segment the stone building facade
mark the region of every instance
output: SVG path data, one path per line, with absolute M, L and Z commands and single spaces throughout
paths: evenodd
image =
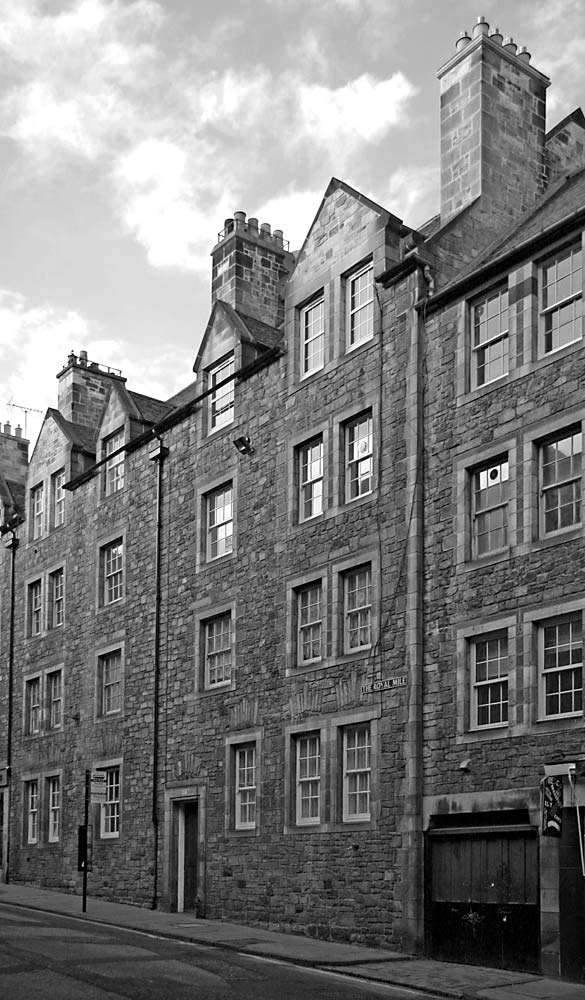
M 441 214 L 418 231 L 341 181 L 331 180 L 301 250 L 291 254 L 282 233 L 239 212 L 227 221 L 212 252 L 212 310 L 194 366 L 195 380 L 175 398 L 161 402 L 129 390 L 121 373 L 72 353 L 59 377 L 59 407 L 49 410 L 28 467 L 24 524 L 3 525 L 12 552 L 3 560 L 2 641 L 14 637 L 10 681 L 0 709 L 12 727 L 3 751 L 3 877 L 79 891 L 78 834 L 87 802 L 92 845 L 89 892 L 117 899 L 337 939 L 381 943 L 437 956 L 582 978 L 585 955 L 583 886 L 579 857 L 585 777 L 582 690 L 583 536 L 581 512 L 583 231 L 585 219 L 585 122 L 579 109 L 545 132 L 546 77 L 531 66 L 529 56 L 481 19 L 441 70 Z

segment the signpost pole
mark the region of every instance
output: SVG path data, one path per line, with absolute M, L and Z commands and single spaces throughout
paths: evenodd
M 87 881 L 88 859 L 88 835 L 90 788 L 91 773 L 89 769 L 85 770 L 85 794 L 84 817 L 85 841 L 85 855 L 83 861 L 83 879 L 82 912 L 85 914 L 87 906 Z

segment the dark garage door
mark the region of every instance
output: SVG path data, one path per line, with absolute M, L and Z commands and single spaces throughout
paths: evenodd
M 537 972 L 539 961 L 539 925 L 537 841 L 534 828 L 510 829 L 496 827 L 487 829 L 433 830 L 428 837 L 427 863 L 430 877 L 427 889 L 427 925 L 429 932 L 429 951 L 436 959 Z

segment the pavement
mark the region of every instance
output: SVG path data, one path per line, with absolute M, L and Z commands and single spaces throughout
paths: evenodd
M 15 883 L 0 885 L 0 904 L 19 906 L 131 930 L 136 930 L 176 940 L 186 941 L 251 955 L 267 957 L 294 964 L 333 971 L 366 980 L 420 990 L 432 997 L 456 998 L 460 1000 L 585 1000 L 585 984 L 571 983 L 524 973 L 428 960 L 385 949 L 316 940 L 312 938 L 214 920 L 198 918 L 193 913 L 171 913 L 149 910 L 92 897 L 87 898 L 86 914 L 82 912 L 81 896 Z

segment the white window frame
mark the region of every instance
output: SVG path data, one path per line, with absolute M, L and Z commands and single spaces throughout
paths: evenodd
M 319 296 L 300 310 L 300 323 L 301 377 L 305 378 L 323 369 L 325 362 L 325 301 L 323 296 Z
M 233 669 L 233 625 L 232 612 L 228 610 L 202 621 L 204 656 L 204 684 L 206 689 L 214 689 L 231 684 Z M 221 626 L 227 622 L 227 630 Z
M 101 547 L 102 597 L 103 606 L 110 606 L 117 603 L 123 599 L 124 595 L 125 553 L 124 538 L 119 538 Z
M 66 492 L 64 488 L 65 478 L 65 469 L 61 469 L 51 476 L 51 496 L 53 528 L 57 528 L 65 523 L 65 510 Z
M 106 438 L 103 445 L 103 451 L 105 460 L 104 475 L 104 491 L 106 498 L 124 489 L 125 479 L 125 453 L 123 449 L 125 441 L 125 431 L 123 426 Z
M 105 800 L 100 806 L 100 839 L 118 839 L 120 835 L 122 795 L 122 773 L 121 764 L 117 763 L 101 767 L 98 769 L 106 774 L 105 790 Z
M 233 483 L 230 482 L 206 495 L 206 547 L 207 561 L 211 562 L 233 553 L 233 516 L 234 510 L 233 506 L 234 494 Z
M 539 450 L 540 523 L 542 537 L 548 537 L 579 527 L 582 522 L 582 491 L 583 438 L 581 424 L 558 432 L 540 443 Z M 560 444 L 571 440 L 570 468 L 566 468 L 567 458 L 556 459 L 545 463 L 546 449 L 556 448 L 557 452 Z M 562 517 L 562 511 L 572 507 L 573 517 L 570 523 L 547 529 L 547 516 L 556 511 L 558 522 Z M 555 507 L 547 506 L 552 496 L 558 498 Z M 546 471 L 549 467 L 555 470 L 556 474 L 549 478 Z M 569 504 L 561 501 L 568 496 L 569 490 L 572 495 Z M 575 440 L 578 448 L 572 447 Z
M 29 618 L 29 637 L 35 637 L 41 635 L 43 631 L 43 583 L 42 578 L 31 582 L 28 586 L 28 598 L 29 606 L 28 610 Z
M 103 718 L 121 714 L 123 705 L 123 653 L 120 647 L 98 655 L 98 716 Z
M 347 345 L 347 349 L 351 350 L 372 339 L 374 334 L 374 294 L 373 263 L 370 261 L 347 279 L 346 286 Z M 368 279 L 365 283 L 364 278 Z
M 343 793 L 343 811 L 342 818 L 344 823 L 366 822 L 371 820 L 372 758 L 371 722 L 362 722 L 354 725 L 344 726 L 342 733 L 342 745 L 343 763 L 342 767 Z
M 31 505 L 32 539 L 35 540 L 43 536 L 44 530 L 44 483 L 38 483 L 31 491 L 30 501 Z
M 209 409 L 208 413 L 209 431 L 219 430 L 233 422 L 235 401 L 234 382 L 235 362 L 234 355 L 232 354 L 208 369 Z M 231 377 L 229 382 L 217 388 L 218 384 Z
M 302 826 L 320 825 L 321 821 L 321 736 L 320 731 L 300 733 L 295 736 L 295 772 L 296 778 L 295 801 L 295 811 L 296 825 Z
M 344 423 L 345 452 L 345 498 L 346 504 L 372 493 L 374 469 L 373 456 L 373 412 L 369 410 Z
M 25 735 L 30 736 L 37 735 L 41 732 L 42 724 L 42 674 L 25 679 Z
M 58 628 L 64 625 L 65 576 L 63 567 L 60 567 L 49 574 L 49 614 L 50 628 Z
M 345 655 L 356 655 L 372 647 L 372 567 L 370 562 L 349 568 L 343 573 L 343 647 Z M 367 641 L 359 641 L 357 645 L 352 645 L 352 636 L 357 634 L 359 639 L 367 631 Z M 364 582 L 360 579 L 365 574 Z
M 470 729 L 479 730 L 507 727 L 509 718 L 509 638 L 506 630 L 497 633 L 475 636 L 470 640 L 471 696 Z M 479 715 L 481 710 L 487 710 L 487 721 L 480 721 Z M 499 711 L 501 718 L 495 718 Z
M 502 455 L 478 466 L 471 473 L 471 522 L 472 556 L 477 559 L 508 548 L 509 530 L 509 461 L 507 455 Z M 482 539 L 487 539 L 487 547 L 482 549 L 481 545 Z
M 539 718 L 544 720 L 583 717 L 583 613 L 579 610 L 539 621 L 537 634 L 538 648 L 539 703 Z M 559 704 L 563 693 L 568 693 L 577 707 L 567 711 L 548 712 L 547 703 L 549 697 L 558 698 Z M 575 682 L 570 687 L 560 688 L 563 678 L 570 674 L 573 675 Z M 547 678 L 558 678 L 558 691 L 548 690 Z M 547 643 L 547 632 L 556 631 L 557 641 L 554 645 Z M 569 641 L 560 641 L 559 630 L 568 627 Z M 558 661 L 548 668 L 546 662 L 554 656 Z M 568 657 L 568 662 L 558 662 Z M 573 641 L 578 637 L 579 641 Z
M 49 843 L 57 843 L 60 839 L 61 815 L 61 779 L 60 775 L 52 775 L 47 777 L 47 816 L 48 824 L 47 835 Z
M 47 712 L 48 728 L 52 730 L 62 727 L 63 717 L 63 671 L 60 667 L 56 669 L 47 671 L 46 676 L 46 692 Z
M 562 248 L 541 263 L 539 271 L 540 320 L 541 328 L 541 355 L 545 357 L 582 339 L 583 331 L 583 253 L 581 241 Z M 568 274 L 562 274 L 559 278 L 559 267 L 565 260 L 569 262 Z M 559 332 L 570 327 L 569 338 L 562 337 Z
M 305 666 L 312 663 L 320 662 L 323 658 L 323 584 L 321 578 L 298 587 L 295 591 L 296 602 L 297 636 L 296 646 L 297 654 L 296 661 L 298 666 Z M 318 655 L 311 655 L 304 658 L 303 651 L 309 647 L 312 653 L 316 644 L 318 644 L 319 650 Z
M 39 797 L 40 790 L 38 777 L 25 781 L 26 791 L 26 838 L 28 844 L 37 844 L 39 840 L 39 808 L 40 804 Z
M 257 742 L 248 742 L 234 746 L 234 826 L 236 830 L 250 830 L 256 828 L 257 806 Z
M 501 285 L 485 294 L 471 304 L 471 389 L 477 389 L 496 381 L 509 373 L 509 302 L 507 285 Z
M 323 436 L 319 435 L 298 447 L 299 506 L 299 521 L 303 522 L 318 516 L 323 513 L 324 490 L 324 447 Z

